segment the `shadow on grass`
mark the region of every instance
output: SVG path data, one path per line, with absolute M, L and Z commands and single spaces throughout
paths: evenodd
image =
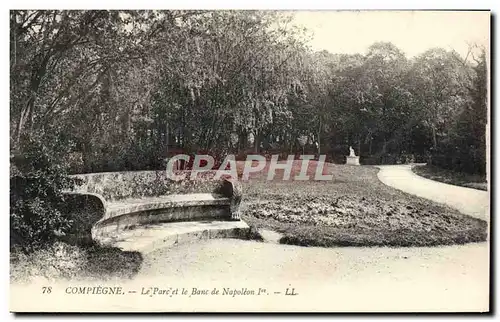
M 142 255 L 137 252 L 124 252 L 117 248 L 109 247 L 105 247 L 95 244 L 71 244 L 66 241 L 57 241 L 29 253 L 17 251 L 11 251 L 10 268 L 10 278 L 12 283 L 29 283 L 38 278 L 42 278 L 54 281 L 65 280 L 104 281 L 114 279 L 120 280 L 133 278 L 140 270 L 143 259 Z
M 252 226 L 250 226 L 250 228 L 248 232 L 243 236 L 241 236 L 242 239 L 251 240 L 253 241 L 264 242 L 264 238 L 261 235 L 256 227 Z
M 85 253 L 85 260 L 80 270 L 78 278 L 101 280 L 107 280 L 116 278 L 123 279 L 131 279 L 136 276 L 140 269 L 143 261 L 143 256 L 140 252 L 130 251 L 124 251 L 119 248 L 101 245 L 90 239 L 81 239 L 73 241 L 66 239 L 65 242 L 69 244 L 78 247 L 81 251 Z
M 88 254 L 85 276 L 102 279 L 114 278 L 116 277 L 128 279 L 132 279 L 139 272 L 143 259 L 142 255 L 138 252 L 121 251 L 121 250 L 117 248 L 94 247 L 86 250 Z

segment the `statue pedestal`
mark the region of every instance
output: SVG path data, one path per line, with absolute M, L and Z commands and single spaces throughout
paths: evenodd
M 359 156 L 347 156 L 346 159 L 346 164 L 349 165 L 360 165 L 359 160 Z

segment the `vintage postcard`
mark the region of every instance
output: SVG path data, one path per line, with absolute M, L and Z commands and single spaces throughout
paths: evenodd
M 490 312 L 490 27 L 491 11 L 415 11 L 125 10 L 10 10 L 10 312 Z

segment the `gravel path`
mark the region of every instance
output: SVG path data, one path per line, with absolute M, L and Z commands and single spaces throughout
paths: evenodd
M 416 175 L 411 169 L 411 165 L 391 165 L 389 166 L 378 166 L 379 170 L 378 175 L 379 179 L 385 184 L 408 193 L 450 206 L 464 213 L 474 217 L 489 221 L 489 196 L 487 191 L 480 190 L 452 185 L 435 181 Z
M 188 310 L 215 311 L 219 310 L 250 311 L 260 310 L 299 311 L 305 310 L 328 311 L 488 311 L 489 263 L 489 243 L 427 248 L 346 247 L 342 248 L 310 248 L 235 240 L 209 240 L 209 241 L 161 249 L 145 255 L 144 263 L 136 279 L 130 283 L 141 284 L 148 283 L 159 286 L 172 285 L 191 287 L 230 287 L 265 288 L 273 293 L 267 296 L 206 296 L 192 297 L 190 301 L 173 302 L 169 305 L 163 298 L 160 302 L 151 299 L 147 304 L 148 310 Z M 486 192 L 434 182 L 414 175 L 408 166 L 383 166 L 379 174 L 380 181 L 398 189 L 453 206 L 468 214 L 482 218 L 487 218 L 488 196 Z M 287 287 L 300 294 L 296 296 L 283 296 Z M 141 301 L 130 305 L 144 308 L 145 302 Z

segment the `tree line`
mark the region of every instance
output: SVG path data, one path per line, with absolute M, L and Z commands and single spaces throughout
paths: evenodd
M 26 164 L 25 155 L 44 156 L 45 160 L 29 161 L 32 168 L 47 166 L 54 163 L 70 166 L 73 172 L 115 171 L 164 168 L 164 159 L 176 151 L 192 152 L 209 151 L 214 154 L 235 153 L 306 153 L 325 154 L 332 160 L 341 162 L 351 145 L 365 164 L 419 161 L 430 162 L 449 169 L 477 173 L 486 172 L 485 130 L 487 118 L 487 74 L 485 49 L 471 47 L 466 58 L 451 50 L 434 48 L 410 59 L 392 43 L 378 42 L 370 46 L 365 54 L 339 54 L 313 50 L 307 46 L 309 34 L 304 28 L 294 25 L 292 16 L 274 11 L 44 11 L 17 10 L 10 13 L 10 105 L 11 161 L 19 168 Z

